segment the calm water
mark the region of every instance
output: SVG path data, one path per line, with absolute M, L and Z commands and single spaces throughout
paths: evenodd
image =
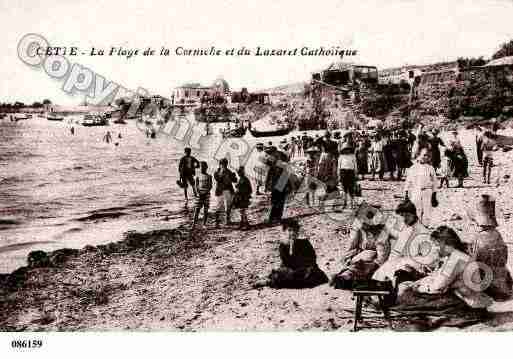
M 98 244 L 119 240 L 125 231 L 170 228 L 187 218 L 188 212 L 184 207 L 183 191 L 177 187 L 177 163 L 183 152 L 184 144 L 165 136 L 149 139 L 132 123 L 125 125 L 112 124 L 107 127 L 84 127 L 75 123 L 75 136 L 70 135 L 71 121 L 76 121 L 80 117 L 68 117 L 61 123 L 39 118 L 16 122 L 0 119 L 0 272 L 9 272 L 24 264 L 28 253 L 35 249 L 49 250 L 65 247 L 80 248 L 87 244 Z M 101 140 L 108 129 L 113 134 L 113 143 L 107 144 Z M 205 153 L 196 154 L 201 158 L 209 157 L 208 142 L 215 142 L 219 136 L 213 136 L 207 143 Z M 118 139 L 119 132 L 123 138 Z
M 87 244 L 100 244 L 120 240 L 124 232 L 131 230 L 141 231 L 173 227 L 189 218 L 191 210 L 184 207 L 183 192 L 176 184 L 178 159 L 183 155 L 184 144 L 165 135 L 150 140 L 131 122 L 126 125 L 111 124 L 107 127 L 84 127 L 75 123 L 75 136 L 70 135 L 71 121 L 77 121 L 80 117 L 68 117 L 62 122 L 48 121 L 40 117 L 18 122 L 0 119 L 0 273 L 9 272 L 26 263 L 26 255 L 34 249 L 51 250 L 64 247 L 81 248 Z M 219 124 L 205 142 L 201 153 L 194 153 L 198 159 L 208 160 L 211 173 L 217 163 L 212 157 L 222 140 L 218 133 L 223 124 Z M 255 139 L 248 133 L 244 138 L 250 146 L 258 141 L 279 143 L 280 137 Z M 113 143 L 107 144 L 101 140 L 108 129 L 113 134 Z M 312 136 L 323 131 L 309 131 Z M 295 132 L 289 135 L 299 135 Z

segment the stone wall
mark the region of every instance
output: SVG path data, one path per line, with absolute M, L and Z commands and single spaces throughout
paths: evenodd
M 446 70 L 424 74 L 420 83 L 416 90 L 418 105 L 417 110 L 422 113 L 432 115 L 441 115 L 456 118 L 463 115 L 479 115 L 487 117 L 494 117 L 500 114 L 504 106 L 513 105 L 513 66 L 498 66 L 496 67 L 482 67 L 472 68 L 460 71 L 454 70 Z

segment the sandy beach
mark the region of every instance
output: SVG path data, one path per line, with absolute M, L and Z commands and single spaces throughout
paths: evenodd
M 238 230 L 236 226 L 215 228 L 212 219 L 206 227 L 191 231 L 189 225 L 141 233 L 133 231 L 126 233 L 123 240 L 110 244 L 85 247 L 79 250 L 60 250 L 48 254 L 48 262 L 21 268 L 12 273 L 0 276 L 0 331 L 18 331 L 145 330 L 198 331 L 209 330 L 347 330 L 352 329 L 354 304 L 349 291 L 335 290 L 327 284 L 311 289 L 294 290 L 290 289 L 253 288 L 253 283 L 279 265 L 278 244 L 282 232 L 280 226 L 266 227 L 261 224 L 266 215 L 267 196 L 254 197 L 248 213 L 252 228 L 247 231 Z M 498 180 L 489 185 L 482 184 L 480 167 L 476 165 L 473 131 L 462 131 L 460 137 L 470 162 L 470 177 L 465 180 L 465 188 L 442 189 L 438 196 L 440 203 L 433 221 L 436 225 L 446 224 L 456 229 L 463 240 L 468 240 L 476 230 L 464 214 L 473 208 L 478 195 L 485 193 L 496 195 L 500 230 L 510 250 L 509 265 L 511 271 L 513 221 L 508 203 L 513 203 L 513 188 L 508 181 L 513 171 L 513 152 L 497 152 L 493 177 Z M 331 276 L 340 270 L 340 259 L 347 247 L 351 213 L 308 208 L 301 202 L 288 203 L 285 216 L 298 218 L 316 250 L 319 267 Z M 362 184 L 363 194 L 362 201 L 381 206 L 383 211 L 393 211 L 403 193 L 403 182 L 364 180 Z M 513 326 L 513 301 L 493 304 L 489 320 L 465 327 L 461 330 L 511 330 Z M 364 326 L 369 330 L 386 330 L 388 326 L 381 314 L 364 309 Z M 404 319 L 393 317 L 392 324 L 399 330 Z M 458 330 L 453 326 L 441 325 L 439 330 Z

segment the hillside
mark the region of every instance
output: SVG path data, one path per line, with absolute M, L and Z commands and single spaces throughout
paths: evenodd
M 262 92 L 273 93 L 279 93 L 294 94 L 301 93 L 304 91 L 304 87 L 307 82 L 298 82 L 294 83 L 288 84 L 274 87 L 262 90 Z

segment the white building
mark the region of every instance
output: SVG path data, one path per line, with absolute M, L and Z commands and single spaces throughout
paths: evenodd
M 174 89 L 172 94 L 173 102 L 176 104 L 195 104 L 200 103 L 203 98 L 208 98 L 217 95 L 229 100 L 230 90 L 228 83 L 222 78 L 217 78 L 211 86 L 202 86 L 198 83 L 191 83 L 180 86 Z

